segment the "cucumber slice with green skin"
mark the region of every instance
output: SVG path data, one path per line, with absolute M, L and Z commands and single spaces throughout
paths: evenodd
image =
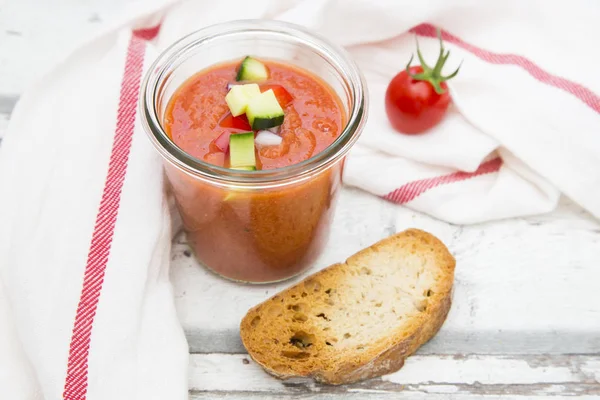
M 253 97 L 261 94 L 260 87 L 256 84 L 246 84 L 244 85 L 239 85 L 233 86 L 226 96 L 225 99 L 228 106 L 232 115 L 236 117 L 245 113 L 247 106 L 249 102 Z
M 268 71 L 265 65 L 261 62 L 249 56 L 248 56 L 243 59 L 239 68 L 238 73 L 236 77 L 236 81 L 262 81 L 268 79 Z
M 246 115 L 253 130 L 264 130 L 278 126 L 283 124 L 284 118 L 284 112 L 279 103 L 272 89 L 270 89 L 265 92 L 251 98 L 246 109 Z
M 239 167 L 233 168 L 231 169 L 241 170 L 252 171 L 256 171 L 256 167 L 254 166 L 249 166 L 247 167 Z
M 246 169 L 251 167 L 256 168 L 254 137 L 254 132 L 246 132 L 244 133 L 232 134 L 230 137 L 230 167 L 233 169 Z

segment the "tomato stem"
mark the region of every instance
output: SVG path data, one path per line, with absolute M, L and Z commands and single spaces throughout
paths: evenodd
M 414 57 L 414 55 L 412 55 L 406 67 L 406 71 L 412 79 L 427 81 L 432 85 L 437 94 L 442 94 L 446 91 L 441 87 L 441 83 L 453 78 L 457 75 L 462 65 L 462 61 L 454 72 L 446 76 L 442 76 L 441 72 L 450 54 L 450 50 L 445 52 L 441 32 L 441 31 L 438 27 L 437 33 L 440 43 L 440 50 L 438 58 L 433 68 L 428 65 L 424 59 L 420 50 L 418 41 L 415 36 L 417 51 L 417 55 L 423 71 L 422 73 L 414 74 L 410 73 L 410 67 Z

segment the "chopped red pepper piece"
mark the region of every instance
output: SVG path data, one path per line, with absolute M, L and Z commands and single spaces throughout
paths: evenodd
M 261 92 L 265 92 L 270 89 L 272 89 L 281 107 L 285 107 L 286 106 L 293 101 L 293 97 L 282 85 L 274 84 L 261 84 L 260 87 Z
M 224 128 L 235 129 L 246 131 L 252 130 L 251 127 L 245 114 L 239 115 L 241 116 L 234 117 L 229 113 L 220 121 L 219 126 Z

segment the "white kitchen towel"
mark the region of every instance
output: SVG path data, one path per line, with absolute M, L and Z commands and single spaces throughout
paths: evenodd
M 187 399 L 187 347 L 176 317 L 168 275 L 170 243 L 169 211 L 164 197 L 160 160 L 148 142 L 136 116 L 139 85 L 144 70 L 158 52 L 183 35 L 210 24 L 238 18 L 277 18 L 305 25 L 345 46 L 359 63 L 369 82 L 370 118 L 360 142 L 348 159 L 344 182 L 451 222 L 468 223 L 550 211 L 563 192 L 595 215 L 600 216 L 600 108 L 595 39 L 600 37 L 599 8 L 593 1 L 553 2 L 541 1 L 519 2 L 367 0 L 225 1 L 192 0 L 174 3 L 160 0 L 135 4 L 125 17 L 94 39 L 85 42 L 24 93 L 13 113 L 8 131 L 0 149 L 0 388 L 1 399 Z M 433 26 L 442 27 L 453 64 L 464 60 L 460 74 L 452 83 L 453 109 L 441 125 L 425 135 L 406 137 L 391 130 L 383 112 L 383 94 L 388 81 L 402 68 L 415 49 L 413 37 L 418 36 L 427 58 L 438 52 Z

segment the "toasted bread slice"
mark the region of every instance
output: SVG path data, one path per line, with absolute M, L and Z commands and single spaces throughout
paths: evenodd
M 331 384 L 344 384 L 393 372 L 401 368 L 405 359 L 437 333 L 444 321 L 450 308 L 454 274 L 455 260 L 443 243 L 431 234 L 415 229 L 410 229 L 387 238 L 353 255 L 344 264 L 335 264 L 311 276 L 251 309 L 241 322 L 241 338 L 251 357 L 269 373 L 283 379 L 300 376 L 308 376 L 320 382 Z

